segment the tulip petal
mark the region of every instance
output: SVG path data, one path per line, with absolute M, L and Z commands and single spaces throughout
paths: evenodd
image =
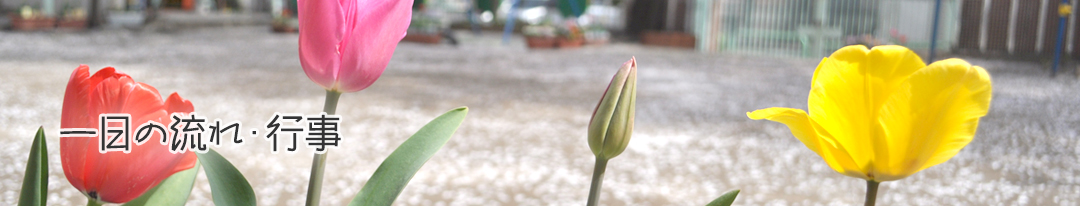
M 788 108 L 774 107 L 764 109 L 756 110 L 752 112 L 748 112 L 747 115 L 750 119 L 757 120 L 765 119 L 787 125 L 793 135 L 794 136 L 810 149 L 823 157 L 818 137 L 805 111 L 800 109 Z
M 606 158 L 603 153 L 605 144 L 605 139 L 610 136 L 609 129 L 612 126 L 610 121 L 615 114 L 617 105 L 620 97 L 623 93 L 618 91 L 622 90 L 630 74 L 631 69 L 636 68 L 636 60 L 632 58 L 631 60 L 625 63 L 613 77 L 597 105 L 590 121 L 588 131 L 588 141 L 590 148 L 595 155 Z
M 89 78 L 89 69 L 87 65 L 81 65 L 74 70 L 70 78 L 66 89 L 62 107 L 61 128 L 92 128 L 93 123 L 90 118 L 86 107 L 91 89 Z M 74 151 L 77 149 L 91 147 L 87 145 L 93 142 L 90 138 L 80 137 L 65 137 L 60 139 L 60 145 L 62 166 L 65 176 L 72 185 L 77 189 L 81 191 L 85 191 L 82 175 L 84 173 L 85 155 L 72 155 L 64 153 L 63 151 Z
M 161 180 L 163 165 L 171 164 L 175 161 L 168 157 L 168 150 L 159 144 L 144 144 L 140 146 L 134 146 L 131 153 L 113 152 L 97 155 L 97 150 L 94 146 L 87 149 L 87 156 L 98 156 L 98 160 L 92 163 L 87 161 L 88 166 L 92 165 L 99 168 L 89 169 L 86 175 L 87 192 L 96 192 L 100 200 L 117 203 L 130 201 L 158 183 L 155 181 L 132 181 L 142 179 Z M 130 77 L 112 78 L 105 79 L 100 82 L 92 95 L 89 107 L 92 114 L 113 113 L 123 113 L 130 114 L 132 118 L 129 127 L 134 128 L 150 120 L 161 121 L 165 116 L 163 105 L 160 95 L 156 90 L 144 84 L 135 82 Z
M 96 124 L 99 113 L 90 110 L 91 98 L 100 83 L 108 79 L 114 79 L 129 77 L 123 73 L 115 71 L 113 67 L 106 67 L 90 75 L 88 65 L 80 65 L 72 74 L 65 92 L 64 102 L 62 109 L 61 128 L 97 128 Z M 99 155 L 81 155 L 80 151 L 97 153 L 96 138 L 76 137 L 69 137 L 60 139 L 61 160 L 66 177 L 73 186 L 81 191 L 86 191 L 88 183 L 86 182 L 88 173 L 92 168 L 86 168 L 87 165 L 93 165 L 98 161 Z
M 411 20 L 411 9 L 413 1 L 403 0 L 399 1 L 366 1 L 354 2 L 345 6 L 346 14 L 345 33 L 341 42 L 341 68 L 337 76 L 340 92 L 351 92 L 363 90 L 375 82 L 386 68 L 398 43 L 404 36 Z
M 889 140 L 889 146 L 895 148 L 890 155 L 903 157 L 902 161 L 891 162 L 888 168 L 892 168 L 891 177 L 882 177 L 883 181 L 898 179 L 905 177 L 927 168 L 944 162 L 951 158 L 973 139 L 980 117 L 987 115 L 991 98 L 991 82 L 989 76 L 985 70 L 959 59 L 950 59 L 937 62 L 917 72 L 901 85 L 897 93 L 886 102 L 879 120 L 884 127 Z
M 86 105 L 89 100 L 89 93 L 92 89 L 90 82 L 90 77 L 88 65 L 80 65 L 72 74 L 69 80 L 65 93 L 62 109 L 61 128 L 88 128 L 93 126 L 93 122 L 85 121 L 93 118 L 89 118 Z
M 603 145 L 604 145 L 602 157 L 606 158 L 612 158 L 622 153 L 625 149 L 630 141 L 634 124 L 636 101 L 636 83 L 637 77 L 636 62 L 632 59 L 630 63 L 631 64 L 628 76 L 626 78 L 620 94 L 612 115 L 610 123 Z
M 299 0 L 297 5 L 299 25 L 299 53 L 301 65 L 309 79 L 328 89 L 334 88 L 340 64 L 340 53 L 339 48 L 346 29 L 341 26 L 346 23 L 341 3 L 350 1 L 318 0 Z
M 862 45 L 843 47 L 821 62 L 815 73 L 808 102 L 810 119 L 827 133 L 819 133 L 826 139 L 834 139 L 840 148 L 847 148 L 846 153 L 852 157 L 860 171 L 873 180 L 874 176 L 871 165 L 889 161 L 888 145 L 884 144 L 886 140 L 880 125 L 875 124 L 880 107 L 906 78 L 925 65 L 919 57 L 906 48 L 897 46 L 879 46 L 870 51 Z
M 866 178 L 865 173 L 859 172 L 859 168 L 854 162 L 850 156 L 843 147 L 827 137 L 829 135 L 819 135 L 815 128 L 815 124 L 811 121 L 805 111 L 799 109 L 774 107 L 754 111 L 747 113 L 748 117 L 755 120 L 765 119 L 787 125 L 793 135 L 809 148 L 820 156 L 831 168 L 840 173 L 846 175 L 859 178 Z
M 171 125 L 171 113 L 178 113 L 185 114 L 194 112 L 193 104 L 190 101 L 180 97 L 178 93 L 174 92 L 165 100 L 165 110 L 167 115 L 168 121 L 158 121 L 161 123 L 169 122 Z M 196 154 L 191 152 L 185 152 L 180 160 L 176 164 L 170 173 L 180 172 L 195 167 L 197 158 Z M 150 141 L 153 142 L 152 138 Z
M 194 111 L 194 107 L 190 101 L 180 97 L 178 93 L 174 92 L 166 99 L 165 103 L 165 108 L 166 112 L 170 115 L 173 113 L 190 113 Z

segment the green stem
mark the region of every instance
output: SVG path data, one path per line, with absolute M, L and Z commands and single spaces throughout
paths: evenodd
M 874 206 L 875 204 L 879 182 L 877 182 L 872 180 L 868 180 L 867 183 L 867 190 L 865 200 L 865 206 Z
M 307 193 L 306 206 L 312 206 L 319 205 L 321 192 L 321 187 L 323 179 L 323 175 L 325 168 L 328 151 L 327 149 L 324 154 L 314 154 Z M 337 105 L 341 92 L 329 90 L 327 90 L 323 111 L 327 113 L 327 115 L 331 115 L 335 114 Z
M 598 199 L 599 199 L 603 176 L 605 172 L 608 160 L 603 158 L 597 157 L 596 162 L 594 166 L 594 170 L 588 199 L 587 206 L 594 206 L 598 205 Z
M 101 202 L 97 201 L 93 198 L 88 198 L 87 206 L 99 206 L 104 205 Z

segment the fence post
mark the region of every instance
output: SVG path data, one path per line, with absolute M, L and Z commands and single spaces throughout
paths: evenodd
M 933 63 L 936 58 L 936 52 L 937 44 L 939 29 L 939 22 L 940 14 L 941 0 L 935 0 L 934 12 L 933 17 L 932 30 L 929 50 L 928 63 Z
M 1059 22 L 1057 35 L 1056 40 L 1054 56 L 1052 67 L 1051 77 L 1057 76 L 1056 75 L 1060 61 L 1061 52 L 1062 48 L 1062 42 L 1064 34 L 1065 34 L 1066 16 L 1070 15 L 1071 11 L 1072 10 L 1068 0 L 1062 0 L 1062 2 L 1059 6 Z
M 504 27 L 504 31 L 502 37 L 502 45 L 508 45 L 513 31 L 515 19 L 513 18 L 517 15 L 518 3 L 520 3 L 520 0 L 512 0 L 511 6 Z

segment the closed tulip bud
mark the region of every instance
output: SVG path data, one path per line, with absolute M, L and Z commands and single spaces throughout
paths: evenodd
M 595 109 L 589 125 L 588 136 L 588 142 L 591 150 L 598 158 L 606 160 L 614 157 L 622 153 L 625 149 L 630 139 L 634 123 L 634 119 L 636 96 L 636 77 L 637 69 L 636 60 L 633 58 L 622 66 L 612 79 L 602 98 Z
M 378 1 L 334 0 L 299 0 L 298 4 L 299 38 L 299 54 L 301 66 L 310 79 L 328 90 L 348 93 L 362 90 L 373 84 L 381 75 L 386 68 L 399 41 L 404 37 L 409 26 L 412 12 L 413 0 Z

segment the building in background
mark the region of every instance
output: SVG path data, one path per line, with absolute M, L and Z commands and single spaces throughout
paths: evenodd
M 779 56 L 822 57 L 843 46 L 855 44 L 874 45 L 894 44 L 903 45 L 917 51 L 929 51 L 932 27 L 934 0 L 692 0 L 686 0 L 693 8 L 691 15 L 692 32 L 698 37 L 696 48 L 701 51 L 710 52 L 755 54 Z M 937 51 L 948 51 L 955 46 L 959 37 L 961 0 L 942 0 Z
M 674 24 L 670 18 L 661 21 L 656 18 L 629 18 L 627 30 L 633 34 L 641 27 L 693 33 L 696 38 L 695 49 L 705 52 L 751 54 L 778 56 L 821 57 L 842 46 L 854 44 L 876 45 L 887 44 L 903 45 L 924 54 L 929 51 L 933 21 L 934 0 L 659 0 L 650 2 L 657 5 L 677 5 L 681 8 L 672 10 L 658 6 L 649 6 L 651 12 L 663 11 L 664 15 L 654 15 L 661 19 L 675 15 Z M 997 57 L 1036 58 L 1044 59 L 1052 56 L 1057 37 L 1060 0 L 941 0 L 939 27 L 936 51 L 940 52 Z M 1080 59 L 1080 52 L 1073 52 L 1080 44 L 1075 16 L 1068 15 L 1066 21 L 1062 52 Z M 634 9 L 631 16 L 650 15 Z M 1076 7 L 1067 7 L 1067 13 L 1076 13 Z
M 996 56 L 1008 56 L 1024 58 L 1047 58 L 1053 55 L 1058 31 L 1060 0 L 965 0 L 962 2 L 960 39 L 956 48 L 957 53 L 977 55 Z M 1076 47 L 1080 45 L 1080 40 L 1076 39 L 1077 32 L 1076 19 L 1075 15 L 1067 15 L 1065 35 L 1062 41 L 1062 53 L 1071 54 L 1073 58 L 1080 58 L 1080 52 L 1074 52 Z M 1071 13 L 1076 14 L 1076 7 L 1071 7 Z
M 60 28 L 64 26 L 64 21 L 82 19 L 87 25 L 122 26 L 136 26 L 144 24 L 147 19 L 156 17 L 159 11 L 169 11 L 175 13 L 192 13 L 199 14 L 222 13 L 263 13 L 275 11 L 279 12 L 288 5 L 295 5 L 295 0 L 0 0 L 0 27 L 11 27 L 21 30 L 32 30 L 36 29 L 19 27 L 21 20 L 35 20 L 42 23 L 48 22 L 48 25 L 38 29 Z

